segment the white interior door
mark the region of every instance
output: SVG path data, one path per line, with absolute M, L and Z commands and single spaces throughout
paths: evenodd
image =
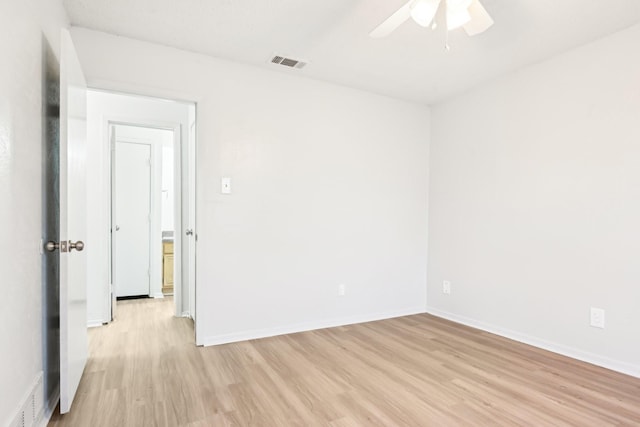
M 196 219 L 195 213 L 196 209 L 195 197 L 196 193 L 195 171 L 196 157 L 196 125 L 195 121 L 190 124 L 188 143 L 188 159 L 187 172 L 188 186 L 187 195 L 188 210 L 187 219 L 188 219 L 187 230 L 193 231 L 188 235 L 187 248 L 187 277 L 189 312 L 192 319 L 196 322 L 195 288 L 196 266 L 196 242 L 197 238 Z
M 115 150 L 115 241 L 115 279 L 114 283 L 117 297 L 150 295 L 150 243 L 151 209 L 151 145 L 120 141 L 116 139 Z
M 61 39 L 60 80 L 60 162 L 59 177 L 60 199 L 60 234 L 59 238 L 60 264 L 60 408 L 62 413 L 69 412 L 86 363 L 88 352 L 87 325 L 86 268 L 86 259 L 82 242 L 86 236 L 86 114 L 87 96 L 85 79 L 68 30 L 62 30 Z

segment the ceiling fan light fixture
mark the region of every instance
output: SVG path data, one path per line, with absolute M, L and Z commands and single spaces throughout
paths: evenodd
M 473 0 L 447 0 L 446 4 L 447 8 L 448 11 L 452 11 L 456 12 L 462 10 L 467 10 L 471 5 Z
M 479 0 L 473 0 L 468 10 L 473 19 L 470 22 L 464 25 L 465 30 L 469 36 L 474 36 L 482 33 L 492 26 L 494 22 L 492 18 L 480 2 Z
M 437 12 L 440 0 L 416 0 L 411 9 L 411 16 L 414 21 L 418 24 L 424 27 L 428 27 L 433 20 Z
M 493 19 L 478 0 L 408 0 L 405 4 L 397 10 L 369 33 L 369 37 L 378 38 L 387 36 L 411 18 L 418 24 L 424 27 L 435 29 L 437 25 L 435 18 L 441 5 L 445 16 L 442 24 L 446 24 L 446 30 L 452 30 L 463 26 L 469 37 L 482 33 L 494 24 Z
M 471 17 L 467 9 L 460 9 L 456 11 L 450 10 L 447 11 L 447 30 L 453 30 L 459 28 L 471 21 Z

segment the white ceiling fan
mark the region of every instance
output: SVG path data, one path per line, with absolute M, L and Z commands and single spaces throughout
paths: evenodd
M 441 3 L 446 9 L 446 22 L 447 30 L 452 30 L 460 27 L 464 28 L 468 35 L 473 36 L 483 32 L 493 25 L 494 21 L 482 5 L 479 0 L 411 0 L 403 6 L 372 31 L 369 35 L 375 38 L 385 37 L 411 17 L 415 22 L 424 27 L 428 27 L 433 23 Z

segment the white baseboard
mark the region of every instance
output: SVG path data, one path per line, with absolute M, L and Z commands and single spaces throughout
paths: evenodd
M 605 368 L 628 375 L 640 378 L 640 365 L 632 364 L 612 359 L 571 347 L 548 341 L 511 330 L 455 314 L 431 307 L 427 307 L 427 313 L 442 318 L 491 333 L 555 353 Z
M 288 334 L 348 325 L 368 322 L 425 313 L 425 306 L 419 306 L 396 311 L 353 316 L 343 318 L 301 323 L 286 326 L 262 329 L 258 329 L 228 334 L 205 337 L 201 340 L 200 345 L 209 346 L 269 337 Z
M 153 294 L 153 298 L 157 299 L 161 299 L 165 297 L 165 295 L 161 292 Z
M 91 328 L 103 326 L 104 322 L 101 320 L 89 320 L 87 326 L 89 328 Z

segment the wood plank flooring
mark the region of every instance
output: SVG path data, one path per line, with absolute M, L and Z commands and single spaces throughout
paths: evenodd
M 420 315 L 205 348 L 194 347 L 193 326 L 191 320 L 172 317 L 173 301 L 168 298 L 163 300 L 134 300 L 118 303 L 119 319 L 110 325 L 90 330 L 90 357 L 71 412 L 64 416 L 54 415 L 50 426 L 318 426 L 340 427 L 369 426 L 640 426 L 640 380 L 577 361 L 427 315 Z

